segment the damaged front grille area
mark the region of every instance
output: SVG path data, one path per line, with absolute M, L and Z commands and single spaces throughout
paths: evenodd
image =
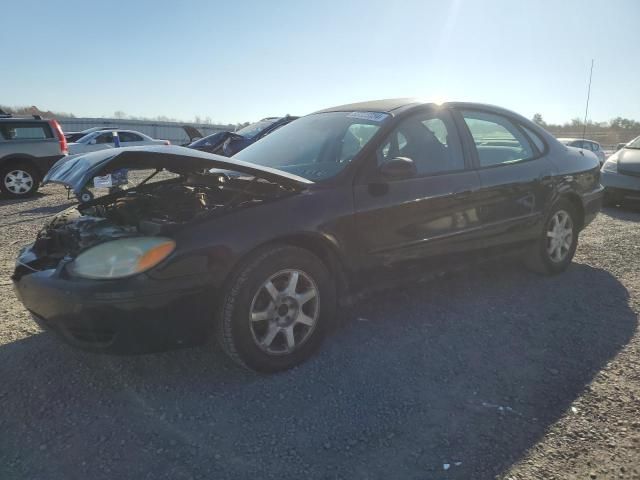
M 89 203 L 68 209 L 55 216 L 39 233 L 27 255 L 21 255 L 13 277 L 19 277 L 36 271 L 57 268 L 63 259 L 70 261 L 84 250 L 103 242 L 134 236 L 171 236 L 178 229 L 187 224 L 206 219 L 237 209 L 261 203 L 267 199 L 273 199 L 291 192 L 274 183 L 264 181 L 231 179 L 220 181 L 220 175 L 197 174 L 145 185 L 134 189 L 117 191 Z

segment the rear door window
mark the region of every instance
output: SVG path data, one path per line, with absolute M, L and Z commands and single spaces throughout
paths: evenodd
M 535 158 L 534 150 L 529 141 L 518 127 L 506 117 L 482 111 L 469 110 L 461 112 L 472 136 L 477 149 L 479 162 L 481 167 L 488 167 L 503 164 L 508 164 Z

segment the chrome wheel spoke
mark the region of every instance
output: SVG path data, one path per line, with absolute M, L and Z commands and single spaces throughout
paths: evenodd
M 296 271 L 292 271 L 290 275 L 288 283 L 284 292 L 288 295 L 290 296 L 294 296 L 296 295 L 296 291 L 299 278 L 299 272 Z
M 251 314 L 251 318 L 252 322 L 255 322 L 269 320 L 273 318 L 275 314 L 272 307 L 273 304 L 269 304 L 271 305 L 265 310 L 261 311 L 253 311 Z
M 303 305 L 312 299 L 316 297 L 316 293 L 315 289 L 310 289 L 306 291 L 297 295 L 297 299 L 300 305 Z
M 277 300 L 278 297 L 280 293 L 272 282 L 271 279 L 264 284 L 264 288 L 269 294 L 272 300 Z
M 286 339 L 287 347 L 289 351 L 293 350 L 295 347 L 295 339 L 293 325 L 290 326 L 284 330 Z
M 264 338 L 263 338 L 261 343 L 266 347 L 270 347 L 274 340 L 276 336 L 280 333 L 280 329 L 274 324 L 270 325 Z
M 302 324 L 309 327 L 313 326 L 313 325 L 315 321 L 314 319 L 305 314 L 301 311 L 295 319 L 296 323 Z

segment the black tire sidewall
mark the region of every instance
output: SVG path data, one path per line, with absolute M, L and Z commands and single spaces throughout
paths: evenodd
M 3 196 L 14 199 L 21 198 L 27 198 L 35 195 L 39 187 L 40 179 L 38 172 L 32 165 L 21 163 L 15 163 L 15 162 L 0 166 L 0 191 Z M 29 173 L 33 180 L 33 186 L 27 193 L 21 194 L 16 194 L 6 189 L 4 184 L 5 176 L 13 170 L 21 170 Z
M 334 283 L 324 264 L 314 255 L 303 249 L 295 247 L 274 247 L 256 255 L 242 267 L 232 281 L 230 287 L 224 297 L 221 315 L 222 328 L 218 331 L 225 349 L 234 359 L 250 369 L 261 372 L 270 373 L 289 369 L 310 357 L 321 344 L 335 311 L 336 296 Z M 256 345 L 250 329 L 250 310 L 253 298 L 257 291 L 268 278 L 277 272 L 285 269 L 294 269 L 301 270 L 313 279 L 319 291 L 320 309 L 318 320 L 313 332 L 300 348 L 288 355 L 269 355 Z
M 543 263 L 545 268 L 548 272 L 553 274 L 562 272 L 568 268 L 572 261 L 577 248 L 579 232 L 577 225 L 577 218 L 575 209 L 569 201 L 565 200 L 560 200 L 552 207 L 544 222 L 542 236 L 539 242 L 539 250 L 540 258 Z M 568 253 L 564 260 L 560 262 L 556 262 L 552 261 L 547 250 L 547 233 L 550 221 L 556 213 L 561 210 L 566 211 L 570 216 L 572 224 L 573 234 L 572 243 Z

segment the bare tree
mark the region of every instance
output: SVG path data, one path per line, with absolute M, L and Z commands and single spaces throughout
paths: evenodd
M 535 113 L 533 117 L 532 116 L 532 121 L 537 124 L 541 126 L 545 126 L 547 125 L 542 116 L 540 113 Z

